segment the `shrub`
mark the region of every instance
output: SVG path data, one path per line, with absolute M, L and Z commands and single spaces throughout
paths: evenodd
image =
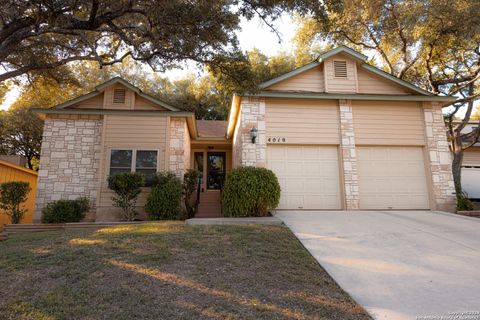
M 127 172 L 113 175 L 108 177 L 108 188 L 115 192 L 115 194 L 112 198 L 114 206 L 121 208 L 123 211 L 123 218 L 128 221 L 133 221 L 137 213 L 135 209 L 137 198 L 141 191 L 141 187 L 145 185 L 145 179 L 143 174 L 134 172 Z
M 182 190 L 182 184 L 179 178 L 173 172 L 158 172 L 155 177 L 151 193 L 148 197 L 145 209 L 149 215 L 150 219 L 155 220 L 177 219 L 181 210 Z
M 48 203 L 46 207 L 42 211 L 42 223 L 62 223 L 79 222 L 84 218 L 86 213 L 89 209 L 89 201 L 86 197 L 81 197 L 74 200 L 59 200 Z
M 12 224 L 19 224 L 24 215 L 27 209 L 21 208 L 21 204 L 27 200 L 27 196 L 31 189 L 28 182 L 17 182 L 8 182 L 0 184 L 0 208 L 4 210 L 4 213 L 10 217 Z
M 474 208 L 473 204 L 468 197 L 468 195 L 466 192 L 462 192 L 462 194 L 458 195 L 457 196 L 457 211 L 470 211 L 474 210 Z
M 280 199 L 280 187 L 277 179 L 274 173 L 270 170 L 264 168 L 248 167 L 241 167 L 233 170 L 228 175 L 222 193 L 222 202 L 223 212 L 225 216 L 234 216 L 238 217 L 251 216 L 264 216 L 268 215 L 268 210 L 277 207 Z
M 185 218 L 191 218 L 195 216 L 196 210 L 195 204 L 193 202 L 192 196 L 197 189 L 199 176 L 200 176 L 200 172 L 196 170 L 190 169 L 185 172 L 183 182 L 183 193 L 185 208 Z

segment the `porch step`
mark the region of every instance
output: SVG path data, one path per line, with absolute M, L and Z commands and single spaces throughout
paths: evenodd
M 196 214 L 195 218 L 213 218 L 222 217 L 222 214 L 220 202 L 220 191 L 208 191 L 206 192 L 202 192 L 200 196 L 200 201 L 197 214 Z

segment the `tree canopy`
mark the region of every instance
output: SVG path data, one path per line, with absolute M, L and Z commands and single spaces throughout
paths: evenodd
M 212 71 L 229 75 L 231 80 L 245 87 L 248 83 L 248 69 L 243 68 L 246 57 L 239 47 L 236 35 L 241 18 L 251 19 L 256 16 L 261 18 L 266 24 L 273 27 L 273 21 L 286 11 L 294 11 L 303 15 L 308 14 L 323 15 L 324 6 L 316 0 L 218 0 L 194 1 L 170 0 L 166 1 L 148 0 L 48 0 L 5 0 L 0 7 L 0 63 L 5 71 L 0 76 L 0 81 L 23 75 L 41 72 L 59 67 L 73 61 L 94 61 L 101 67 L 115 64 L 128 58 L 148 64 L 154 71 L 163 71 L 176 67 L 185 60 L 191 60 L 210 67 Z

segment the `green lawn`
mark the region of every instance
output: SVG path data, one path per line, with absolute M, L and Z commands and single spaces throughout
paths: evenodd
M 0 314 L 3 319 L 370 319 L 363 309 L 352 301 L 314 260 L 285 226 L 188 226 L 175 222 L 165 222 L 107 228 L 99 230 L 87 230 L 16 235 L 0 243 Z

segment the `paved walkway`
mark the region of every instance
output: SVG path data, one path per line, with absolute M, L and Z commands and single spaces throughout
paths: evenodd
M 186 220 L 186 225 L 241 225 L 248 224 L 277 225 L 281 225 L 282 221 L 275 217 L 246 217 L 242 218 L 195 218 Z
M 392 211 L 384 212 L 376 211 L 354 212 L 337 211 L 325 212 L 284 212 L 276 214 L 293 231 L 303 244 L 342 288 L 346 291 L 376 319 L 422 319 L 421 316 L 444 316 L 452 312 L 480 312 L 480 223 L 480 219 L 460 216 L 446 213 L 423 211 Z M 480 313 L 477 317 L 451 318 L 452 319 L 480 319 Z

